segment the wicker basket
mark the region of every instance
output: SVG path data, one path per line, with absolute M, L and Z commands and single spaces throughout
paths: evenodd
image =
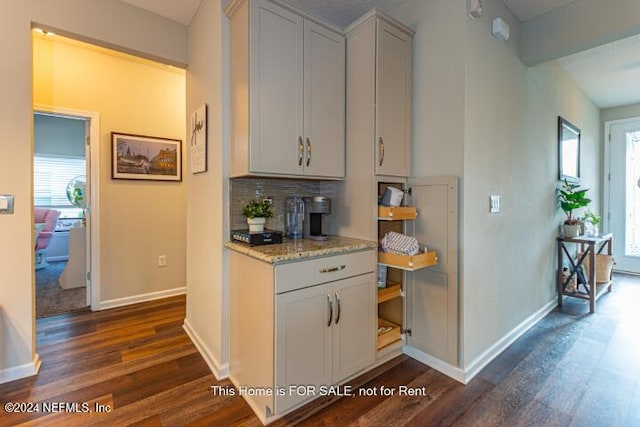
M 606 283 L 611 280 L 612 268 L 615 263 L 613 256 L 604 254 L 596 254 L 596 283 Z M 588 276 L 589 272 L 589 256 L 587 256 L 583 263 L 585 275 Z M 583 255 L 578 253 L 578 259 Z

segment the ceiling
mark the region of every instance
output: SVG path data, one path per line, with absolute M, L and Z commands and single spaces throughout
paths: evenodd
M 640 35 L 575 54 L 558 60 L 558 62 L 598 107 L 603 108 L 640 102 L 640 87 L 637 83 L 640 79 Z M 388 12 L 408 0 L 282 0 L 306 12 L 319 17 L 339 27 L 344 27 L 372 8 L 376 7 Z M 120 0 L 122 1 L 163 16 L 188 26 L 202 0 Z M 565 6 L 578 0 L 502 0 L 518 19 L 523 22 Z M 225 5 L 230 0 L 222 0 Z
M 531 19 L 550 11 L 568 4 L 577 0 L 503 0 L 503 1 L 520 21 L 523 22 Z
M 557 61 L 599 108 L 605 108 L 636 103 L 640 102 L 640 35 L 637 35 L 558 59 Z
M 340 27 L 344 27 L 375 6 L 388 12 L 407 0 L 282 0 L 311 14 L 324 19 Z M 188 25 L 199 7 L 201 0 L 120 0 L 142 9 L 150 11 L 183 24 Z M 577 0 L 503 0 L 520 21 L 525 21 Z

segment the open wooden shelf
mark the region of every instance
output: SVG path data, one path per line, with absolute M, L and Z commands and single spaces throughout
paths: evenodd
M 387 284 L 386 288 L 378 288 L 378 303 L 382 303 L 398 297 L 402 296 L 402 289 L 401 284 Z
M 417 212 L 416 207 L 408 206 L 404 207 L 382 206 L 378 206 L 378 220 L 390 221 L 413 220 L 417 218 Z
M 575 292 L 563 291 L 563 295 L 581 299 L 590 300 L 590 294 L 584 291 L 584 287 L 580 284 L 580 290 Z M 607 282 L 596 283 L 596 293 L 595 298 L 597 299 L 603 294 L 607 291 L 611 291 L 612 281 Z
M 435 251 L 431 251 L 422 253 L 412 256 L 396 254 L 392 253 L 378 252 L 378 263 L 384 265 L 408 271 L 413 271 L 432 266 L 437 264 L 438 259 Z
M 401 327 L 398 325 L 381 318 L 378 318 L 378 328 L 390 328 L 390 330 L 383 332 L 378 332 L 377 339 L 377 348 L 378 350 L 401 339 Z

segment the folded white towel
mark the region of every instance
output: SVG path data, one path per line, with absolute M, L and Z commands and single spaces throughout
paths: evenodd
M 397 232 L 387 232 L 380 243 L 384 252 L 406 255 L 415 255 L 419 253 L 420 249 L 417 239 Z

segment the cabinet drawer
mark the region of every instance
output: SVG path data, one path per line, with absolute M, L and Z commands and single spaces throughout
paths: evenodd
M 375 251 L 371 250 L 325 257 L 308 260 L 289 263 L 275 266 L 275 280 L 276 294 L 287 292 L 315 285 L 371 272 L 375 270 L 376 260 Z

